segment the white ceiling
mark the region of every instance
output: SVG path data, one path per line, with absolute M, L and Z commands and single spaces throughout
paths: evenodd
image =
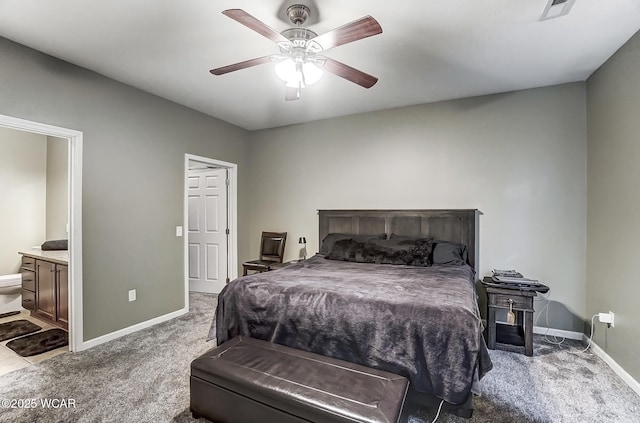
M 585 80 L 640 28 L 640 0 L 577 0 L 569 15 L 545 21 L 540 20 L 547 0 L 406 0 L 384 1 L 358 0 L 260 0 L 93 0 L 0 0 L 0 35 L 33 48 L 250 130 L 260 129 L 401 106 Z M 368 90 L 328 73 L 318 84 L 303 90 L 301 101 L 284 102 L 284 84 L 276 77 L 271 63 L 221 76 L 210 75 L 209 69 L 278 52 L 277 45 L 220 13 L 224 9 L 241 8 L 280 32 L 292 25 L 285 22 L 284 9 L 294 3 L 310 4 L 313 16 L 310 28 L 320 34 L 366 15 L 375 17 L 384 29 L 382 34 L 329 50 L 326 55 L 379 78 L 379 82 Z

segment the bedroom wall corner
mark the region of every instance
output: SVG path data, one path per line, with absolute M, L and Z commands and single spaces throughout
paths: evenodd
M 252 210 L 250 247 L 253 255 L 257 256 L 260 230 L 280 230 L 289 232 L 286 259 L 299 258 L 298 236 L 307 236 L 309 256 L 319 250 L 317 209 L 394 209 L 477 208 L 484 213 L 480 220 L 480 269 L 483 276 L 493 268 L 516 268 L 528 276 L 540 279 L 551 287 L 550 328 L 582 332 L 585 311 L 586 224 L 586 84 L 578 83 L 387 110 L 252 132 L 250 157 Z M 539 312 L 545 302 L 535 302 Z M 547 326 L 542 318 L 537 325 Z
M 637 261 L 636 244 L 640 234 L 640 222 L 637 211 L 640 206 L 640 192 L 637 185 L 640 180 L 640 168 L 638 164 L 640 123 L 637 112 L 640 106 L 640 35 L 639 31 L 587 80 L 588 144 L 588 194 L 587 315 L 612 310 L 616 316 L 615 328 L 608 328 L 603 324 L 596 324 L 595 342 L 636 380 L 640 382 L 640 362 L 637 358 L 640 350 L 640 309 L 637 298 L 638 280 L 636 265 Z

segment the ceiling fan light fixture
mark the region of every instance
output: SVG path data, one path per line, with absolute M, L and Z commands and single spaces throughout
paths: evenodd
M 276 64 L 275 68 L 275 72 L 278 77 L 285 82 L 288 87 L 303 87 L 315 84 L 322 78 L 323 72 L 315 63 L 305 62 L 299 70 L 293 59 L 287 58 Z
M 309 29 L 301 26 L 307 21 L 310 13 L 309 6 L 294 4 L 287 9 L 288 17 L 295 26 L 279 33 L 258 19 L 241 9 L 227 9 L 221 13 L 275 43 L 279 46 L 280 53 L 248 60 L 209 70 L 214 75 L 220 75 L 276 61 L 274 69 L 277 76 L 286 83 L 285 100 L 288 101 L 300 99 L 301 88 L 317 83 L 322 77 L 325 71 L 365 88 L 371 88 L 379 79 L 343 63 L 320 54 L 327 50 L 382 33 L 381 25 L 371 16 L 365 16 L 320 35 Z M 576 0 L 547 0 L 568 3 Z
M 278 77 L 279 78 L 284 81 L 287 82 L 291 81 L 297 78 L 297 72 L 296 68 L 295 63 L 292 59 L 288 58 L 281 61 L 275 65 L 275 72 Z
M 323 75 L 323 71 L 315 64 L 310 62 L 305 62 L 302 67 L 305 78 L 306 85 L 312 85 L 316 83 L 321 79 Z

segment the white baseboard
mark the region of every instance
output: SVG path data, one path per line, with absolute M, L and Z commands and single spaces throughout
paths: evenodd
M 81 345 L 77 345 L 76 351 L 80 351 L 88 349 L 104 343 L 155 325 L 172 319 L 183 315 L 188 312 L 187 307 L 179 310 L 130 326 L 105 335 L 100 336 L 87 341 L 83 341 Z
M 610 356 L 600 347 L 594 342 L 591 342 L 591 350 L 607 364 L 616 374 L 622 378 L 624 382 L 628 384 L 630 388 L 640 395 L 640 383 L 637 381 L 627 372 Z M 584 334 L 583 340 L 585 343 L 588 342 L 588 337 Z
M 537 334 L 553 336 L 576 340 L 583 340 L 585 335 L 581 332 L 578 332 L 565 330 L 550 328 L 538 326 L 534 326 L 533 333 Z

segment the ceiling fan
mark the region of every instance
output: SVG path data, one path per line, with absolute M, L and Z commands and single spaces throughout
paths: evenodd
M 320 54 L 329 49 L 382 33 L 382 28 L 374 18 L 367 16 L 344 25 L 321 35 L 301 26 L 309 18 L 310 10 L 306 5 L 294 4 L 287 9 L 287 15 L 295 27 L 279 33 L 256 18 L 241 9 L 225 9 L 222 13 L 279 45 L 280 53 L 253 59 L 210 70 L 212 74 L 219 75 L 271 62 L 277 62 L 275 69 L 276 75 L 286 83 L 285 100 L 289 101 L 300 99 L 301 89 L 318 81 L 322 76 L 324 70 L 366 88 L 372 87 L 379 79 L 340 62 Z

